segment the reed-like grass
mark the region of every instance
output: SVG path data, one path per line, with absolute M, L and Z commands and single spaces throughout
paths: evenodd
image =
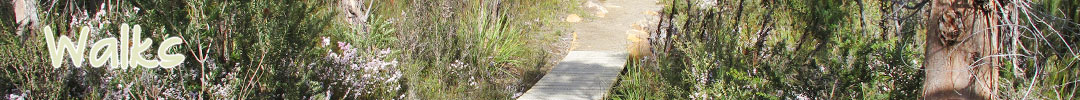
M 572 12 L 576 7 L 574 0 L 476 0 L 454 1 L 402 0 L 359 0 L 362 13 L 345 13 L 338 0 L 297 1 L 293 0 L 246 1 L 189 0 L 183 1 L 154 0 L 140 1 L 43 1 L 38 2 L 42 18 L 40 25 L 56 26 L 57 34 L 71 36 L 73 27 L 88 26 L 94 28 L 89 40 L 115 37 L 118 23 L 139 24 L 145 29 L 143 36 L 155 41 L 172 36 L 183 38 L 184 43 L 169 51 L 187 56 L 185 63 L 173 69 L 154 69 L 138 68 L 126 70 L 99 68 L 74 68 L 68 59 L 60 69 L 49 66 L 41 33 L 13 34 L 12 21 L 4 21 L 0 47 L 4 52 L 0 59 L 11 61 L 1 63 L 3 73 L 0 77 L 0 92 L 4 97 L 35 99 L 297 99 L 513 99 L 543 74 L 541 68 L 553 65 L 546 60 L 554 57 L 548 44 L 554 43 L 564 24 L 555 16 Z M 362 14 L 366 16 L 360 21 L 345 19 L 343 14 Z M 2 15 L 13 15 L 4 10 Z M 11 16 L 1 16 L 6 20 Z
M 611 99 L 624 100 L 651 99 L 872 99 L 920 99 L 923 74 L 922 66 L 925 31 L 920 10 L 926 8 L 908 9 L 902 7 L 915 5 L 920 0 L 884 1 L 766 1 L 744 0 L 719 0 L 715 6 L 699 4 L 704 0 L 665 0 L 660 22 L 653 25 L 651 42 L 653 54 L 629 64 L 611 93 Z M 1019 19 L 1034 19 L 1048 22 L 1015 22 L 1021 28 L 1059 29 L 1058 31 L 1020 32 L 1012 36 L 1023 35 L 1015 40 L 1012 50 L 1025 49 L 1015 53 L 1026 56 L 1007 58 L 1020 63 L 1006 63 L 1000 66 L 1002 73 L 999 91 L 1000 99 L 1059 99 L 1074 98 L 1076 89 L 1072 87 L 1076 82 L 1074 58 L 1076 54 L 1068 51 L 1075 38 L 1075 28 L 1070 27 L 1077 21 L 1060 20 L 1061 16 L 1073 16 L 1077 15 L 1038 14 L 1045 11 L 1030 10 L 1032 17 Z M 1060 4 L 1017 0 L 1012 0 L 1017 5 L 1051 10 L 1056 8 L 1040 8 Z M 1059 5 L 1070 5 L 1076 3 L 1062 3 Z M 1039 36 L 1051 36 L 1044 39 Z

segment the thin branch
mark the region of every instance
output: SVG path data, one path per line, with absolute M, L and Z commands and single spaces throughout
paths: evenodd
M 910 9 L 920 9 L 926 5 L 928 3 L 929 3 L 930 0 L 925 0 L 921 1 L 920 3 L 918 3 L 914 6 L 906 6 L 908 5 L 903 6 L 903 8 Z

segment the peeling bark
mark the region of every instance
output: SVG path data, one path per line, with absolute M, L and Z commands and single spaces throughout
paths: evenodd
M 996 83 L 998 76 L 998 70 L 1000 58 L 991 56 L 1001 54 L 1000 33 L 1001 29 L 995 26 L 1000 25 L 999 21 L 1002 17 L 998 2 L 987 2 L 990 0 L 937 0 L 932 3 L 931 13 L 927 21 L 928 30 L 926 42 L 924 69 L 926 73 L 923 89 L 923 97 L 928 100 L 951 99 L 996 99 Z
M 38 21 L 37 15 L 37 8 L 36 4 L 36 0 L 12 0 L 13 4 L 14 12 L 18 26 L 16 30 L 17 30 L 16 35 L 20 35 L 30 28 L 33 28 L 34 24 Z

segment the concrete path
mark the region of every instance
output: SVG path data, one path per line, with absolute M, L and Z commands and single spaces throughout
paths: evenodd
M 592 17 L 581 19 L 576 16 L 568 16 L 568 21 L 577 22 L 572 27 L 574 31 L 570 53 L 564 58 L 529 90 L 517 99 L 522 100 L 594 100 L 603 99 L 607 96 L 624 67 L 627 60 L 627 47 L 631 39 L 644 38 L 640 35 L 645 34 L 642 27 L 649 18 L 656 19 L 656 11 L 660 10 L 662 6 L 657 4 L 657 0 L 608 0 L 604 1 L 588 1 L 582 4 Z

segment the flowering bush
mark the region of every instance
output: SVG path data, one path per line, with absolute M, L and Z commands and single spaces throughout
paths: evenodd
M 549 57 L 536 46 L 525 44 L 545 44 L 551 35 L 533 34 L 538 30 L 554 26 L 549 14 L 563 8 L 566 0 L 531 0 L 517 1 L 495 0 L 445 1 L 406 0 L 388 1 L 379 0 L 243 1 L 198 0 L 171 1 L 167 0 L 145 0 L 112 2 L 90 1 L 56 1 L 42 0 L 39 5 L 62 4 L 40 10 L 37 15 L 43 15 L 39 25 L 49 25 L 55 29 L 55 35 L 72 35 L 74 27 L 86 26 L 93 29 L 87 39 L 96 40 L 106 37 L 115 37 L 118 23 L 136 23 L 143 26 L 143 35 L 147 40 L 160 41 L 164 37 L 179 36 L 185 43 L 164 52 L 186 55 L 185 62 L 172 69 L 150 68 L 139 68 L 128 70 L 115 70 L 71 67 L 70 60 L 64 63 L 65 67 L 53 68 L 44 65 L 51 62 L 41 60 L 48 54 L 41 34 L 18 35 L 5 31 L 0 31 L 0 57 L 0 91 L 0 96 L 9 99 L 287 99 L 404 99 L 463 99 L 510 99 L 540 77 L 520 77 L 542 74 L 539 67 L 552 65 L 540 58 Z M 14 22 L 9 18 L 0 18 L 1 22 Z M 143 55 L 143 58 L 160 58 L 155 55 Z M 9 28 L 10 23 L 0 25 Z
M 346 95 L 350 97 L 360 97 L 371 98 L 390 97 L 402 97 L 400 80 L 402 76 L 402 72 L 398 69 L 398 63 L 396 59 L 384 61 L 392 52 L 390 49 L 377 50 L 373 55 L 366 55 L 358 53 L 357 49 L 350 43 L 342 42 L 337 42 L 337 49 L 340 53 L 328 50 L 327 54 L 323 59 L 329 62 L 329 68 L 321 75 L 330 77 L 324 77 L 333 82 L 334 89 L 344 90 Z M 330 38 L 324 37 L 321 44 L 324 47 L 329 44 Z

